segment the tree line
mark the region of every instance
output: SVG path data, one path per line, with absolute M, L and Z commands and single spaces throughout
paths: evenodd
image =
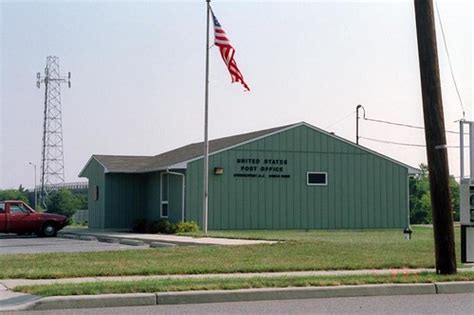
M 421 173 L 411 177 L 409 181 L 410 193 L 410 222 L 413 224 L 432 224 L 430 187 L 429 181 L 428 166 L 425 164 L 420 164 Z M 449 183 L 451 194 L 451 202 L 455 221 L 460 221 L 460 195 L 459 197 L 460 189 L 460 184 L 456 181 L 454 176 L 450 176 Z

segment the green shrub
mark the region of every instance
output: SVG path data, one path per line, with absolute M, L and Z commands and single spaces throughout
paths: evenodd
M 142 233 L 146 233 L 148 224 L 148 220 L 144 219 L 140 219 L 136 221 L 135 222 L 132 228 L 133 232 Z
M 154 234 L 158 233 L 167 234 L 175 234 L 178 230 L 178 225 L 171 223 L 169 220 L 165 219 L 150 221 L 146 219 L 141 219 L 136 221 L 132 229 L 135 233 L 150 233 Z M 193 222 L 186 223 L 180 222 L 185 225 L 181 228 L 180 232 L 191 232 L 199 229 L 198 228 L 197 225 Z M 194 223 L 195 227 L 191 225 Z
M 198 224 L 193 221 L 184 222 L 182 221 L 176 225 L 176 233 L 196 232 L 199 231 L 199 227 Z
M 159 233 L 168 234 L 172 234 L 176 233 L 176 225 L 171 223 L 169 220 L 165 219 L 161 219 L 157 221 L 157 232 Z
M 153 220 L 155 221 L 148 222 L 146 228 L 146 232 L 149 233 L 155 234 L 160 232 L 160 225 L 159 221 Z

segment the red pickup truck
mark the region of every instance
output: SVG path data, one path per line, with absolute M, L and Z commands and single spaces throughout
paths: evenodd
M 48 213 L 41 213 L 34 210 L 22 201 L 16 200 L 8 200 L 4 201 L 0 201 L 0 233 L 17 233 L 19 234 L 34 233 L 40 236 L 52 237 L 56 236 L 57 232 L 67 224 L 67 218 L 63 215 Z

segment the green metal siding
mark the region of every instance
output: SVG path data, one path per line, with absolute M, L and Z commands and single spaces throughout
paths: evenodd
M 136 221 L 143 218 L 146 218 L 147 209 L 146 204 L 146 194 L 147 190 L 146 183 L 146 174 L 141 174 L 106 173 L 105 176 L 106 187 L 105 191 L 106 197 L 106 202 L 105 221 L 104 228 L 131 228 Z
M 178 222 L 182 220 L 182 190 L 183 182 L 182 176 L 176 175 L 170 175 L 170 189 L 169 194 L 170 192 L 169 201 L 169 217 L 168 219 L 172 222 Z
M 90 228 L 97 229 L 103 229 L 105 220 L 104 221 L 105 205 L 105 179 L 104 170 L 103 166 L 94 159 L 92 159 L 82 173 L 82 177 L 86 177 L 89 181 L 88 190 L 88 201 L 89 221 L 88 223 Z M 99 196 L 98 200 L 93 200 L 95 186 L 99 186 Z
M 305 126 L 300 126 L 210 156 L 209 199 L 209 229 L 293 229 L 316 228 L 380 228 L 387 227 L 399 228 L 407 226 L 407 182 L 408 170 L 402 166 Z M 291 178 L 262 178 L 234 177 L 234 173 L 241 173 L 240 165 L 235 162 L 237 158 L 274 159 L 287 160 L 288 164 L 284 166 L 284 173 L 289 174 Z M 202 227 L 202 159 L 188 163 L 187 171 L 186 206 L 187 219 L 197 221 Z M 307 186 L 306 181 L 307 171 L 328 172 L 328 186 Z M 217 176 L 213 174 L 214 167 L 224 167 L 224 175 Z
M 160 176 L 161 172 L 153 172 L 147 174 L 147 184 L 146 188 L 147 192 L 146 197 L 147 198 L 146 205 L 147 205 L 146 218 L 150 220 L 156 220 L 160 219 Z

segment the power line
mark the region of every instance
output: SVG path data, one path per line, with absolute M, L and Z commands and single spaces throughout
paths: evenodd
M 415 147 L 426 148 L 426 145 L 424 144 L 417 144 L 407 143 L 397 142 L 386 140 L 377 139 L 368 137 L 364 137 L 360 136 L 361 139 L 363 139 L 367 140 L 381 143 L 397 145 Z M 461 148 L 458 146 L 446 146 L 446 148 Z
M 426 146 L 423 144 L 414 144 L 397 142 L 385 140 L 377 139 L 368 137 L 364 137 L 360 136 L 361 139 L 377 142 L 388 144 L 400 145 L 404 146 L 419 147 L 425 148 Z
M 364 117 L 363 119 L 369 121 L 380 123 L 404 127 L 422 130 L 424 130 L 424 127 L 407 124 L 395 122 L 388 121 L 384 120 L 368 118 Z M 459 132 L 448 130 L 446 130 L 446 133 L 455 134 L 460 134 Z M 465 135 L 468 135 L 468 133 L 465 133 Z
M 351 116 L 356 112 L 354 111 L 353 111 L 349 113 L 340 119 L 325 127 L 324 129 L 327 129 L 345 120 Z
M 465 111 L 461 96 L 458 88 L 453 69 L 450 56 L 448 49 L 443 26 L 440 14 L 437 3 L 437 1 L 435 1 L 435 6 L 440 26 L 441 30 L 442 37 L 444 45 L 444 46 L 447 56 L 449 66 L 451 75 L 455 88 L 461 107 L 463 116 L 464 119 L 465 117 Z
M 417 129 L 424 130 L 424 128 L 420 126 L 411 125 L 402 123 L 392 122 L 384 120 L 375 119 L 367 118 L 365 116 L 364 120 L 375 122 L 382 123 L 399 126 L 411 128 Z

